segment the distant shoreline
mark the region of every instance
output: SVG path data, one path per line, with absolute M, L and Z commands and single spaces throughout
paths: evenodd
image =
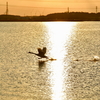
M 54 13 L 50 14 L 43 16 L 45 15 L 37 16 L 26 16 L 12 15 L 0 15 L 0 22 L 11 22 L 9 21 L 13 22 L 17 22 L 15 21 L 20 22 L 32 22 L 47 21 L 100 21 L 100 11 L 99 13 L 95 13 L 81 12 L 65 12 L 63 13 Z

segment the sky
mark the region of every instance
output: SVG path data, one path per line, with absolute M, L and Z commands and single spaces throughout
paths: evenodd
M 91 12 L 89 13 L 94 12 L 96 12 L 96 5 L 97 7 L 97 11 L 100 12 L 100 0 L 0 0 L 0 14 L 5 14 L 6 12 L 6 2 L 8 2 L 8 13 L 14 15 L 28 16 L 32 16 L 45 15 L 52 13 L 67 12 L 69 7 L 69 12 Z

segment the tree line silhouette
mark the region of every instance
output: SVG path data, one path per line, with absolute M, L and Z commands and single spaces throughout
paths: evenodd
M 96 13 L 81 12 L 64 12 L 62 13 L 53 13 L 43 16 L 45 15 L 35 16 L 25 16 L 11 15 L 0 15 L 0 21 L 100 21 L 100 12 Z

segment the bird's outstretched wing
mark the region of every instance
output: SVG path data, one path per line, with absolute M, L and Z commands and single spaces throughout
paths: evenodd
M 38 48 L 38 52 L 39 54 L 42 53 L 42 49 L 40 48 Z
M 45 55 L 44 54 L 42 49 L 40 48 L 38 48 L 38 54 L 41 56 Z
M 43 47 L 43 49 L 39 48 L 38 47 L 38 51 L 39 55 L 44 56 L 46 52 L 46 47 Z
M 42 53 L 43 52 L 45 55 L 46 51 L 46 47 L 43 47 Z

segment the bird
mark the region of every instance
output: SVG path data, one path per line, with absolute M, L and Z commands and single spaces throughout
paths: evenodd
M 37 55 L 38 56 L 42 58 L 47 58 L 49 57 L 45 56 L 46 51 L 46 47 L 43 47 L 43 49 L 39 48 L 38 49 L 38 54 L 32 52 L 28 52 L 28 53 Z
M 99 56 L 95 56 L 92 58 L 94 59 L 89 61 L 95 61 L 93 62 L 97 61 L 100 61 L 100 60 Z

